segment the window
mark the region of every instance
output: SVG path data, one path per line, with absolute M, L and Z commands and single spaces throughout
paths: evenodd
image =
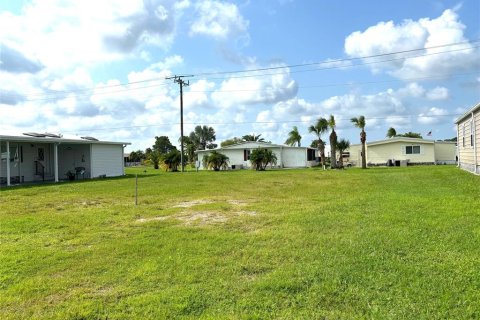
M 415 145 L 417 146 L 406 146 L 406 150 L 405 148 L 406 154 L 420 154 L 420 150 L 421 150 L 419 145 Z
M 307 161 L 314 161 L 316 157 L 316 150 L 312 149 L 307 149 Z
M 474 144 L 473 136 L 474 128 L 474 124 L 473 119 L 470 123 L 470 144 L 473 148 Z
M 245 161 L 249 160 L 250 154 L 250 150 L 244 149 L 244 161 Z

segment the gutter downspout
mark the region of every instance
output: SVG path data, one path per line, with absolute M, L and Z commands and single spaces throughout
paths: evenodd
M 11 185 L 11 181 L 10 164 L 10 146 L 9 141 L 6 141 L 6 152 L 7 162 L 6 160 L 7 168 L 6 166 L 7 172 L 7 186 L 9 186 Z
M 477 153 L 476 132 L 476 127 L 474 119 L 474 113 L 472 110 L 471 117 L 471 128 L 473 142 L 474 154 L 474 173 L 478 174 L 477 169 L 478 164 Z
M 457 124 L 457 141 L 456 145 L 457 153 L 457 167 L 460 167 L 460 162 L 461 164 L 460 157 L 460 139 L 459 141 L 460 131 L 459 133 L 460 128 L 459 121 Z
M 56 183 L 59 182 L 59 178 L 58 161 L 58 143 L 54 143 L 54 179 Z

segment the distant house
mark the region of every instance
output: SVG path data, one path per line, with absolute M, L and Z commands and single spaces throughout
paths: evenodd
M 92 137 L 66 137 L 59 135 L 47 133 L 25 133 L 20 135 L 0 135 L 0 185 L 6 185 L 26 183 L 41 181 L 56 181 L 70 179 L 85 179 L 99 177 L 110 177 L 124 175 L 124 147 L 131 143 L 100 141 Z
M 458 166 L 463 169 L 472 172 L 476 174 L 480 174 L 480 150 L 479 146 L 480 142 L 480 102 L 456 120 L 457 130 L 458 160 Z
M 249 158 L 251 151 L 257 148 L 269 149 L 273 151 L 277 158 L 277 163 L 276 167 L 283 168 L 295 168 L 310 167 L 318 163 L 318 158 L 316 153 L 316 149 L 307 147 L 294 147 L 261 142 L 245 142 L 215 149 L 214 150 L 225 155 L 229 158 L 229 169 L 251 168 L 251 164 Z M 198 169 L 203 169 L 202 162 L 203 157 L 211 152 L 213 150 L 197 150 L 198 159 L 196 164 Z
M 366 148 L 367 165 L 371 166 L 386 165 L 402 166 L 418 164 L 456 164 L 456 149 L 455 142 L 448 142 L 429 140 L 416 138 L 398 137 L 367 143 Z M 361 165 L 361 144 L 350 145 L 349 151 L 349 162 L 353 165 Z

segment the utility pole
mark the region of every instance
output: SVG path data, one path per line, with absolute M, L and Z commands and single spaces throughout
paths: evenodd
M 183 130 L 183 86 L 189 86 L 189 81 L 185 82 L 182 78 L 187 77 L 193 77 L 191 76 L 184 76 L 186 75 L 176 76 L 172 77 L 168 77 L 166 78 L 167 80 L 172 79 L 174 79 L 174 82 L 179 84 L 180 90 L 180 127 L 181 135 L 180 139 L 181 143 L 181 172 L 184 172 L 184 162 L 183 160 L 184 154 L 183 135 L 184 137 Z

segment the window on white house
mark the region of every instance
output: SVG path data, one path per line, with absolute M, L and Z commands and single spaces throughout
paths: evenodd
M 245 161 L 249 160 L 250 154 L 250 150 L 244 149 L 244 161 Z
M 420 146 L 418 145 L 414 145 L 416 146 L 406 146 L 406 154 L 420 154 Z

